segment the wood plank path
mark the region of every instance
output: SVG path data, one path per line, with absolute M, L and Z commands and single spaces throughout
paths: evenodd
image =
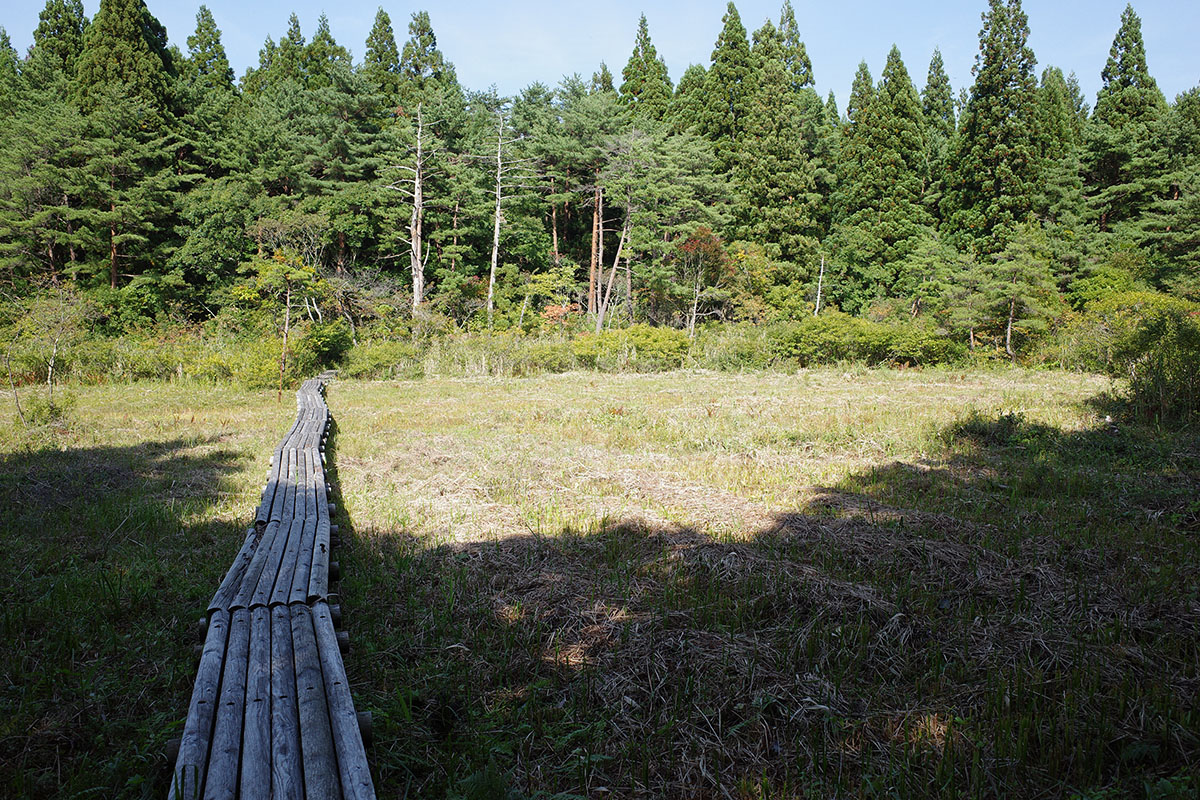
M 358 716 L 355 711 L 342 659 L 349 638 L 337 629 L 341 608 L 330 602 L 329 581 L 337 579 L 337 564 L 330 558 L 337 531 L 330 523 L 330 488 L 325 478 L 325 444 L 332 419 L 324 399 L 324 376 L 306 381 L 297 392 L 298 418 L 275 451 L 254 526 L 208 607 L 204 622 L 206 632 L 197 675 L 170 787 L 170 800 L 198 800 L 210 798 L 329 798 L 351 800 L 375 797 Z

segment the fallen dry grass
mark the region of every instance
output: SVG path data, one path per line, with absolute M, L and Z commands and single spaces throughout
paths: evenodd
M 849 796 L 1057 796 L 1138 791 L 1183 796 L 1194 788 L 1197 740 L 1197 453 L 1195 437 L 1108 426 L 1088 402 L 1107 387 L 1095 377 L 1029 372 L 965 373 L 818 370 L 792 375 L 668 374 L 334 384 L 329 397 L 338 425 L 336 460 L 353 542 L 345 590 L 362 645 L 351 660 L 364 700 L 381 714 L 380 789 L 418 796 L 764 797 Z

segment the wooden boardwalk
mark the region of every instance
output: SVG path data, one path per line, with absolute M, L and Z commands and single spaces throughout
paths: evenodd
M 323 396 L 323 380 L 307 380 L 297 393 L 298 418 L 276 450 L 253 528 L 207 608 L 205 640 L 170 790 L 170 800 L 199 800 L 203 798 L 344 798 L 350 800 L 375 797 L 358 716 L 355 712 L 342 659 L 349 640 L 337 630 L 341 609 L 330 602 L 329 581 L 337 579 L 337 563 L 330 559 L 337 531 L 330 523 L 329 487 L 324 472 L 324 446 L 331 418 Z

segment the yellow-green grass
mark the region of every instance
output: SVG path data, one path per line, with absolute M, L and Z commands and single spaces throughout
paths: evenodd
M 1051 372 L 870 371 L 851 368 L 768 374 L 559 375 L 531 378 L 332 383 L 328 395 L 336 426 L 330 449 L 345 540 L 341 592 L 353 646 L 347 663 L 358 707 L 375 713 L 376 743 L 370 752 L 380 797 L 669 797 L 1190 796 L 1200 755 L 1197 709 L 1200 440 L 1192 433 L 1107 423 L 1102 378 Z M 178 730 L 194 677 L 195 620 L 233 557 L 256 505 L 271 450 L 295 414 L 291 398 L 198 385 L 77 387 L 70 430 L 0 444 L 3 622 L 0 749 L 0 795 L 162 796 L 166 789 L 159 752 Z M 21 441 L 58 444 L 31 451 Z
M 362 703 L 378 714 L 376 760 L 381 789 L 416 796 L 824 797 L 833 796 L 1060 796 L 1101 791 L 1187 796 L 1194 788 L 1198 743 L 1197 442 L 1193 436 L 1106 422 L 1103 378 L 1048 372 L 925 372 L 828 369 L 786 374 L 563 375 L 519 380 L 478 379 L 334 384 L 329 396 L 338 424 L 336 459 L 351 538 L 345 606 L 358 647 L 349 659 Z

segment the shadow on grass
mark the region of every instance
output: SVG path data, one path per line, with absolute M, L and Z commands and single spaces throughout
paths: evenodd
M 735 540 L 637 519 L 601 520 L 591 529 L 434 547 L 403 531 L 355 532 L 347 552 L 346 605 L 359 646 L 349 659 L 352 678 L 363 683 L 355 700 L 377 714 L 375 759 L 381 795 L 452 797 L 1046 797 L 1194 797 L 1200 756 L 1200 599 L 1194 501 L 1197 485 L 1195 440 L 1136 428 L 1067 433 L 1005 417 L 969 420 L 946 431 L 944 460 L 868 469 Z
M 155 783 L 165 746 L 185 712 L 195 667 L 190 652 L 198 634 L 189 622 L 199 614 L 241 542 L 239 529 L 212 516 L 226 477 L 240 469 L 241 456 L 208 440 L 177 440 L 125 446 L 35 450 L 0 456 L 0 528 L 5 558 L 0 564 L 0 701 L 0 794 L 11 797 L 77 796 L 136 797 L 165 794 L 165 782 Z

